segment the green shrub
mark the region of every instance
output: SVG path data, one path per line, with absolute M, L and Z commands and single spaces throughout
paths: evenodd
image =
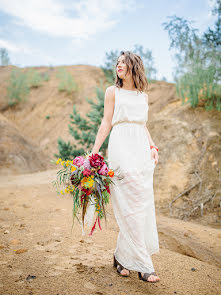
M 50 115 L 46 115 L 45 117 L 46 119 L 50 119 Z
M 42 85 L 43 78 L 41 76 L 37 70 L 31 69 L 30 70 L 29 69 L 27 73 L 29 84 L 29 86 L 33 88 L 36 88 Z
M 15 105 L 23 100 L 26 100 L 26 98 L 30 91 L 30 89 L 28 81 L 27 76 L 21 69 L 15 69 L 12 69 L 10 76 L 8 85 L 7 89 L 7 93 L 8 105 L 11 106 Z
M 219 111 L 221 110 L 221 85 L 215 82 L 216 68 L 211 66 L 204 70 L 200 64 L 197 68 L 196 65 L 192 71 L 185 74 L 179 79 L 176 85 L 176 89 L 177 93 L 181 98 L 183 103 L 190 103 L 193 108 L 199 105 L 204 105 L 206 110 L 211 110 L 215 108 Z
M 49 77 L 50 79 L 48 72 L 44 72 L 43 74 L 42 72 L 42 77 L 43 81 L 49 81 Z
M 58 77 L 60 81 L 59 80 L 58 90 L 60 91 L 64 91 L 70 94 L 75 91 L 77 90 L 77 85 L 73 78 L 73 76 L 64 68 L 60 68 L 58 71 L 57 77 Z

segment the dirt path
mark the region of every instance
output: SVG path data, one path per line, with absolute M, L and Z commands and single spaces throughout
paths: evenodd
M 0 216 L 1 224 L 0 229 L 1 233 L 0 248 L 0 294 L 37 294 L 41 295 L 92 294 L 116 294 L 120 295 L 127 294 L 150 294 L 165 295 L 170 294 L 215 295 L 221 293 L 221 286 L 220 281 L 221 275 L 219 250 L 220 246 L 221 234 L 220 230 L 203 227 L 199 231 L 200 225 L 192 225 L 186 222 L 185 230 L 179 220 L 171 220 L 157 214 L 160 242 L 160 252 L 152 256 L 155 269 L 162 280 L 155 285 L 138 280 L 137 272 L 132 271 L 129 278 L 120 277 L 112 265 L 112 259 L 117 239 L 118 229 L 110 203 L 108 210 L 108 223 L 106 228 L 102 220 L 102 230 L 96 229 L 92 237 L 88 236 L 89 228 L 85 236 L 81 236 L 81 228 L 77 221 L 71 234 L 72 216 L 72 199 L 68 195 L 61 197 L 56 194 L 51 183 L 57 172 L 51 170 L 45 172 L 13 176 L 13 181 L 7 176 L 0 178 Z M 182 234 L 183 229 L 189 236 Z M 198 255 L 197 259 L 192 257 Z M 205 253 L 201 255 L 196 253 Z

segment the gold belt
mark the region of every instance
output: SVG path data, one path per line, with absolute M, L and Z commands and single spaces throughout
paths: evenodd
M 112 127 L 118 124 L 123 123 L 135 123 L 143 125 L 147 124 L 146 123 L 145 121 L 134 121 L 124 120 L 120 120 L 122 121 L 118 121 L 113 124 Z

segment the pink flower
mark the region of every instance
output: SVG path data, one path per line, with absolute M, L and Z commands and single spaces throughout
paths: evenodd
M 87 177 L 91 175 L 91 171 L 90 170 L 86 168 L 83 172 L 83 175 Z
M 84 163 L 84 158 L 82 156 L 78 156 L 74 158 L 76 159 L 73 160 L 73 164 L 78 166 L 79 167 L 83 165 Z
M 107 175 L 107 174 L 109 170 L 106 164 L 104 163 L 100 170 L 97 172 L 102 175 Z
M 84 168 L 90 169 L 91 168 L 90 164 L 90 160 L 89 159 L 85 159 L 84 162 L 83 167 L 84 165 Z

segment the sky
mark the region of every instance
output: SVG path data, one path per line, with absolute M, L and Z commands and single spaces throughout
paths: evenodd
M 216 18 L 211 12 L 215 0 L 158 0 L 152 1 L 146 0 L 33 0 L 0 0 L 0 48 L 7 48 L 11 64 L 21 67 L 30 66 L 43 66 L 74 65 L 81 64 L 99 66 L 105 65 L 105 52 L 119 50 L 133 50 L 135 44 L 142 45 L 144 50 L 151 50 L 155 67 L 157 71 L 156 78 L 160 80 L 164 77 L 170 82 L 174 82 L 172 73 L 175 66 L 174 51 L 170 50 L 170 39 L 167 32 L 161 23 L 169 21 L 169 16 L 175 15 L 189 21 L 193 21 L 192 26 L 198 30 L 201 35 L 209 26 L 213 29 Z

